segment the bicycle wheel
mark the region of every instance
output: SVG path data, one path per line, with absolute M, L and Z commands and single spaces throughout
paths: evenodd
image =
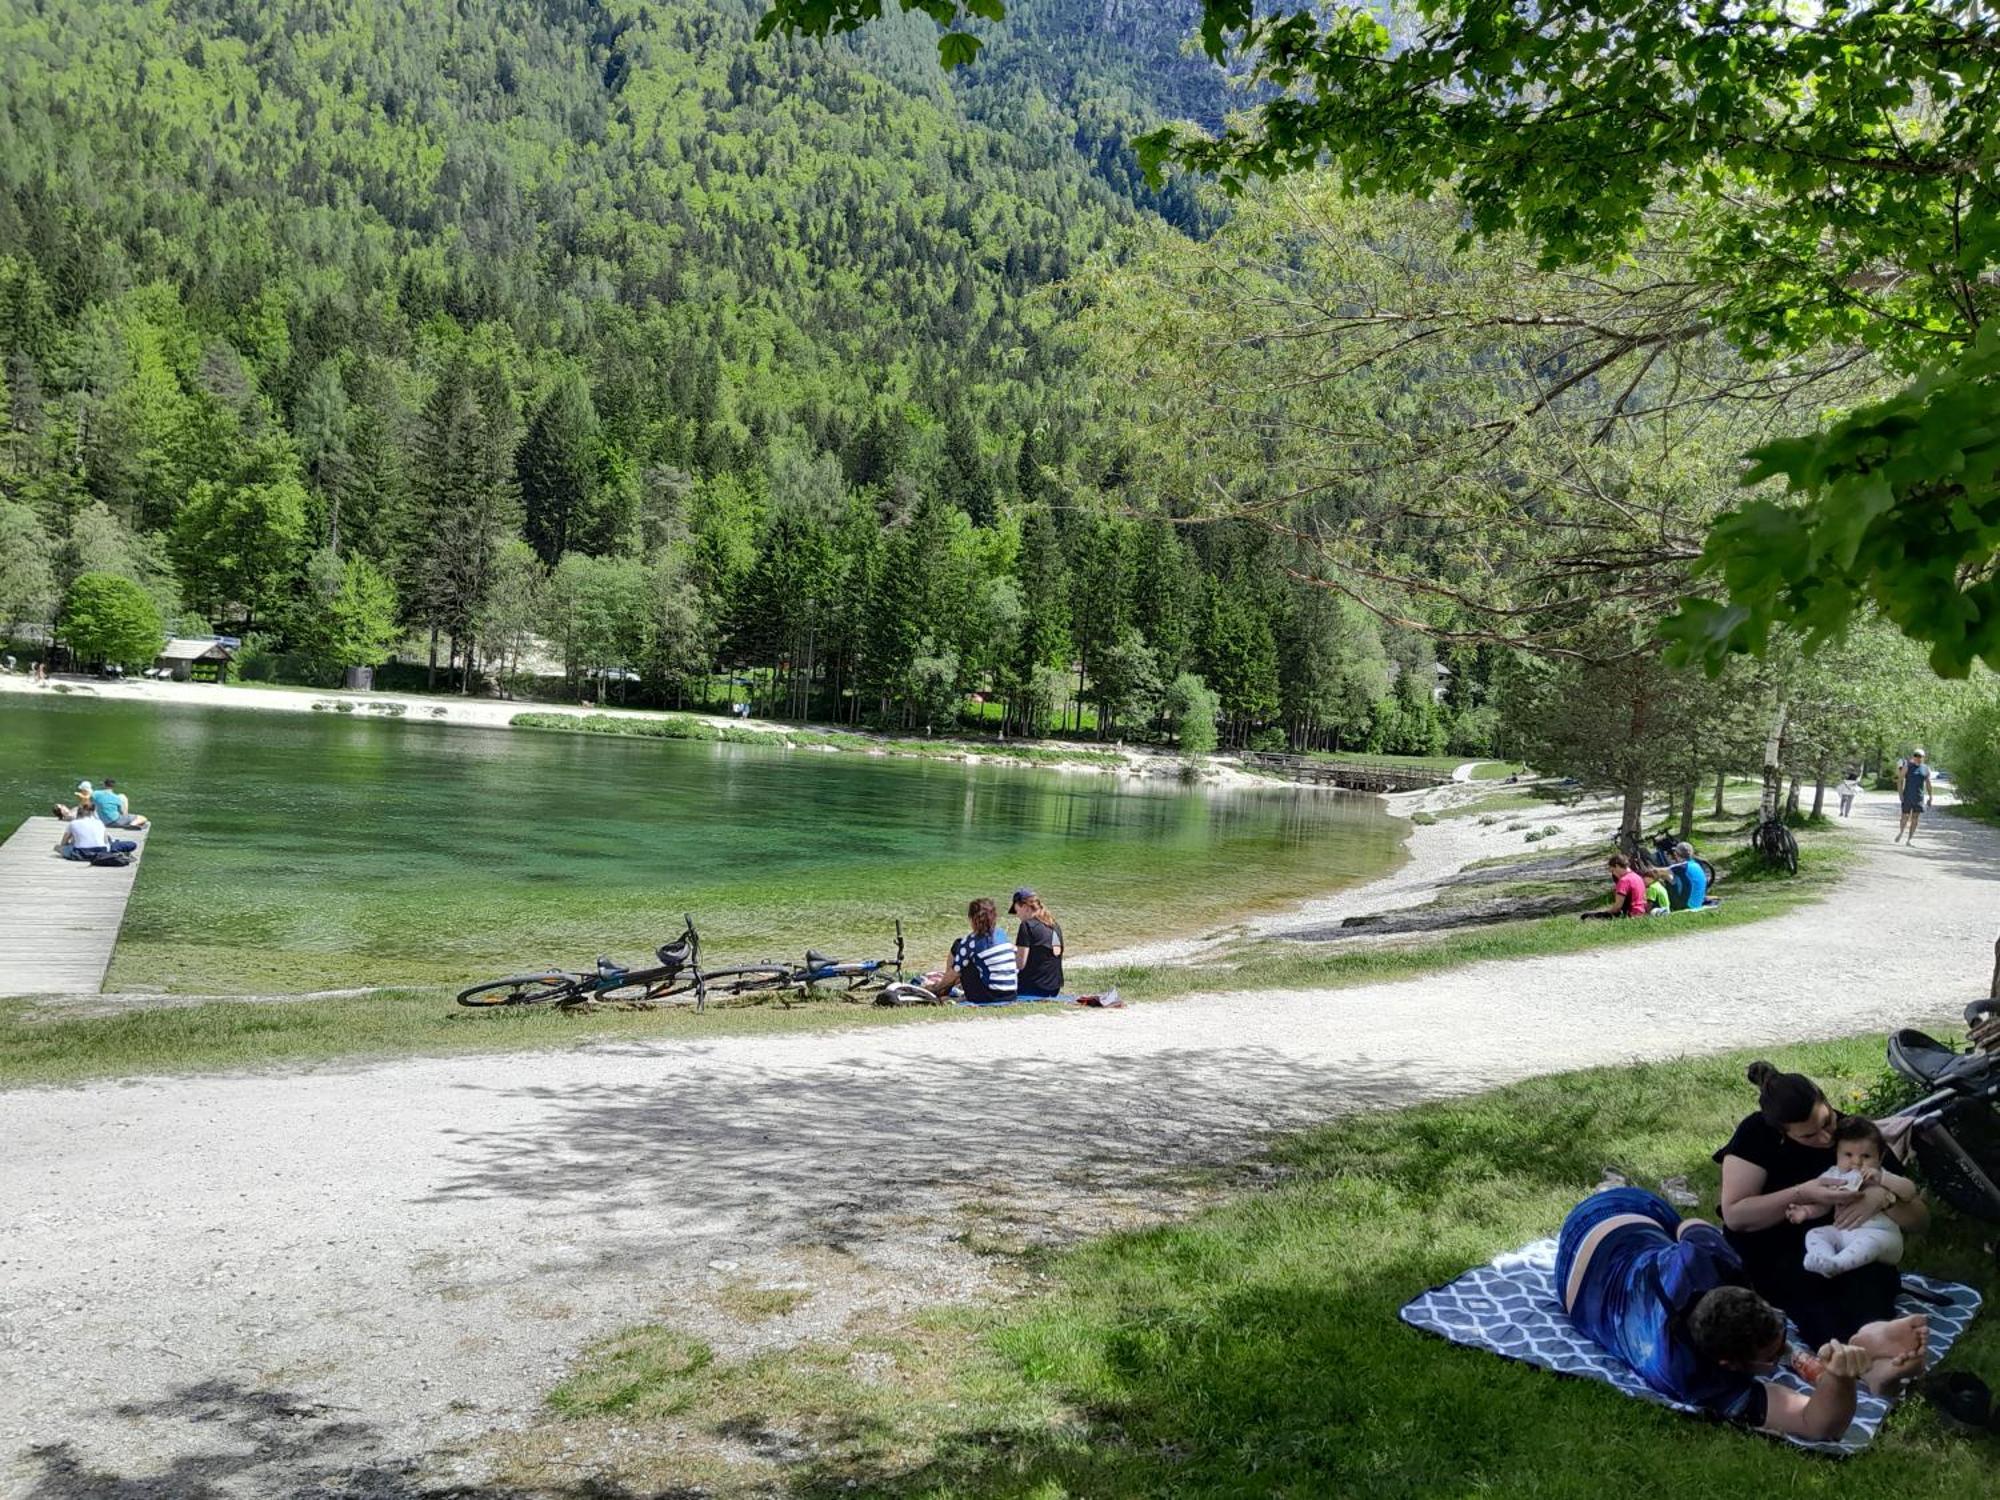
M 457 995 L 457 1003 L 470 1007 L 488 1007 L 512 1005 L 529 1005 L 572 1000 L 584 997 L 587 990 L 572 975 L 560 973 L 515 976 L 468 988 Z
M 793 968 L 783 965 L 735 967 L 704 974 L 705 987 L 710 995 L 734 996 L 772 992 L 793 987 L 798 981 Z
M 1780 824 L 1778 828 L 1777 850 L 1779 862 L 1783 864 L 1789 874 L 1795 876 L 1798 872 L 1799 851 L 1797 841 L 1789 829 Z

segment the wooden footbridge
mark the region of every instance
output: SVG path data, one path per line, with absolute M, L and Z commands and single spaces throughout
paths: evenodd
M 1421 790 L 1452 782 L 1451 771 L 1414 767 L 1400 763 L 1365 759 L 1339 760 L 1273 752 L 1244 752 L 1240 758 L 1245 767 L 1296 781 L 1373 792 L 1399 792 Z
M 100 994 L 142 859 L 146 831 L 114 831 L 111 837 L 139 842 L 142 850 L 131 866 L 106 869 L 64 859 L 54 852 L 64 826 L 54 817 L 30 817 L 0 848 L 0 997 L 48 994 Z

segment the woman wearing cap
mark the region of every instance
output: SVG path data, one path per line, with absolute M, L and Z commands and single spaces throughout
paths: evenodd
M 1914 837 L 1921 815 L 1931 803 L 1933 774 L 1926 763 L 1926 751 L 1917 746 L 1899 773 L 1900 811 L 1899 831 L 1893 842 L 1914 843 Z
M 1064 977 L 1062 961 L 1063 939 L 1061 928 L 1033 889 L 1021 888 L 1014 892 L 1008 912 L 1018 919 L 1015 944 L 1020 996 L 1032 998 L 1054 997 L 1062 993 Z

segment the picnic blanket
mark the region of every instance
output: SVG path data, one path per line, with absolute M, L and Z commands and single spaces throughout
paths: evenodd
M 1123 1008 L 1124 1003 L 1115 989 L 1102 994 L 1042 996 L 1018 996 L 980 1001 L 965 999 L 959 991 L 953 991 L 953 1004 L 985 1008 L 1029 1004 L 1049 1004 L 1081 1006 L 1092 1008 Z
M 1508 1252 L 1412 1299 L 1399 1312 L 1405 1323 L 1453 1342 L 1561 1374 L 1600 1381 L 1631 1397 L 1706 1417 L 1699 1409 L 1669 1399 L 1648 1388 L 1630 1368 L 1591 1341 L 1571 1324 L 1556 1298 L 1553 1278 L 1558 1241 L 1551 1238 Z M 1930 1365 L 1934 1368 L 1977 1314 L 1983 1299 L 1973 1287 L 1904 1273 L 1898 1315 L 1921 1312 L 1930 1318 Z M 1810 1450 L 1846 1457 L 1860 1452 L 1874 1437 L 1893 1404 L 1862 1389 L 1858 1393 L 1856 1417 L 1841 1440 L 1826 1442 L 1787 1437 L 1786 1441 Z M 1811 1389 L 1788 1368 L 1771 1378 L 1803 1394 Z M 1912 1297 L 1912 1288 L 1937 1301 Z M 1796 1328 L 1789 1329 L 1794 1344 L 1800 1342 Z

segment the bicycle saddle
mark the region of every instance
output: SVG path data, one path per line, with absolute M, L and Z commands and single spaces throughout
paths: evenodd
M 809 966 L 818 967 L 837 966 L 844 961 L 815 950 L 809 949 L 806 955 L 806 960 Z
M 612 960 L 606 956 L 600 954 L 596 961 L 597 972 L 602 976 L 615 976 L 622 975 L 627 971 L 625 966 Z

